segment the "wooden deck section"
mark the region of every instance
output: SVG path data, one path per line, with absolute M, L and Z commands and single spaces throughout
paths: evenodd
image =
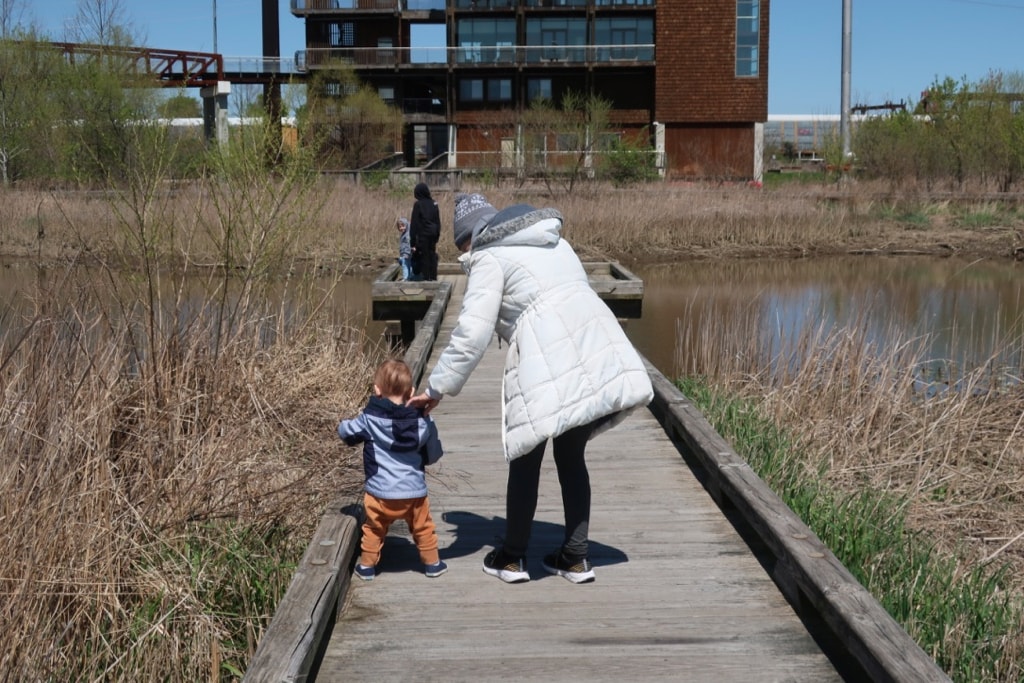
M 345 500 L 329 508 L 246 674 L 245 681 L 470 681 L 511 680 L 613 681 L 945 681 L 949 680 L 792 512 L 779 501 L 666 378 L 650 367 L 657 396 L 650 410 L 637 411 L 625 423 L 591 441 L 588 452 L 592 486 L 591 554 L 598 580 L 579 586 L 545 573 L 539 559 L 561 542 L 561 505 L 551 455 L 546 456 L 529 558 L 531 582 L 508 586 L 481 571 L 482 558 L 503 532 L 506 465 L 501 455 L 499 389 L 505 349 L 494 342 L 460 396 L 445 398 L 434 412 L 447 455 L 429 473 L 431 504 L 448 573 L 436 579 L 425 578 L 406 528 L 393 528 L 383 551 L 379 577 L 370 583 L 351 579 L 351 567 L 358 550 L 358 507 Z M 462 276 L 444 275 L 406 358 L 417 369 L 429 370 L 453 327 L 466 281 Z
M 412 343 L 415 337 L 416 323 L 423 318 L 443 282 L 458 277 L 462 272 L 458 264 L 442 263 L 438 267 L 439 281 L 403 281 L 399 279 L 400 267 L 395 263 L 382 271 L 372 286 L 372 314 L 374 320 L 400 321 L 402 342 L 407 345 Z M 637 318 L 641 316 L 644 281 L 617 262 L 585 262 L 584 266 L 592 287 L 619 318 Z

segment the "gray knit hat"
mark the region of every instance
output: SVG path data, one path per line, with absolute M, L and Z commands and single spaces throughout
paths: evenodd
M 458 194 L 455 199 L 454 222 L 453 220 L 454 240 L 456 245 L 460 250 L 467 240 L 471 239 L 498 211 L 489 203 L 484 196 L 479 194 Z

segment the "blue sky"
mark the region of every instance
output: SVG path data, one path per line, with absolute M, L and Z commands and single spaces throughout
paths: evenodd
M 980 80 L 993 70 L 1024 73 L 1024 51 L 1019 47 L 1024 16 L 1024 0 L 852 0 L 851 105 L 907 100 L 913 103 L 936 78 Z M 772 0 L 770 17 L 771 31 L 769 58 L 769 114 L 839 114 L 841 91 L 842 0 Z M 119 0 L 134 33 L 155 48 L 213 51 L 213 0 Z M 217 50 L 227 57 L 259 56 L 262 52 L 261 0 L 217 0 Z M 25 19 L 29 19 L 58 40 L 67 22 L 76 14 L 78 0 L 48 0 L 30 3 Z M 303 47 L 303 21 L 290 13 L 288 0 L 279 0 L 281 55 L 287 57 Z

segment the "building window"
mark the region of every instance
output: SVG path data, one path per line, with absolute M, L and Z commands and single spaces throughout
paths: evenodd
M 553 17 L 528 19 L 526 27 L 526 62 L 555 61 L 583 61 L 587 42 L 586 18 L 562 18 Z
M 457 24 L 457 41 L 459 49 L 457 59 L 458 63 L 491 63 L 509 61 L 513 58 L 513 51 L 509 46 L 515 45 L 515 19 L 460 19 Z
M 355 45 L 354 30 L 354 22 L 349 21 L 347 22 L 333 22 L 329 24 L 329 39 L 331 47 L 352 47 Z
M 465 78 L 461 79 L 459 87 L 460 99 L 465 102 L 478 102 L 483 101 L 484 93 L 484 79 L 471 79 Z
M 343 83 L 335 81 L 329 81 L 323 84 L 323 92 L 326 96 L 333 97 L 345 97 L 350 96 L 358 92 L 358 85 L 353 83 Z
M 564 152 L 575 152 L 583 149 L 579 135 L 575 133 L 561 133 L 556 135 L 556 150 Z
M 608 151 L 618 149 L 621 143 L 622 134 L 617 132 L 605 132 L 598 135 L 597 148 L 603 151 Z
M 378 94 L 383 101 L 389 104 L 394 104 L 395 96 L 395 88 L 392 86 L 380 86 L 378 89 Z
M 512 86 L 511 79 L 488 79 L 487 84 L 487 100 L 493 102 L 510 102 L 512 99 Z
M 549 78 L 531 78 L 527 80 L 527 97 L 530 102 L 538 98 L 548 100 L 552 100 L 552 80 Z
M 759 0 L 737 0 L 736 39 L 736 56 L 735 73 L 737 77 L 758 77 L 759 45 Z
M 481 102 L 485 101 L 492 102 L 512 102 L 512 81 L 508 78 L 462 78 L 459 83 L 459 97 L 462 102 Z
M 594 25 L 595 35 L 596 57 L 598 61 L 621 60 L 653 60 L 653 22 L 652 18 L 620 17 L 596 19 Z

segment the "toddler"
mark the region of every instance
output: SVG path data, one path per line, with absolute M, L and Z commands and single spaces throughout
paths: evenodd
M 373 393 L 363 411 L 356 418 L 340 421 L 337 433 L 347 445 L 363 444 L 365 522 L 362 527 L 361 555 L 355 567 L 355 575 L 364 580 L 373 580 L 384 540 L 392 523 L 401 518 L 406 521 L 418 549 L 426 577 L 438 577 L 447 571 L 447 566 L 439 557 L 436 529 L 430 513 L 424 466 L 437 462 L 443 454 L 435 423 L 419 409 L 405 406 L 413 391 L 411 372 L 407 364 L 399 360 L 387 360 L 375 371 Z

